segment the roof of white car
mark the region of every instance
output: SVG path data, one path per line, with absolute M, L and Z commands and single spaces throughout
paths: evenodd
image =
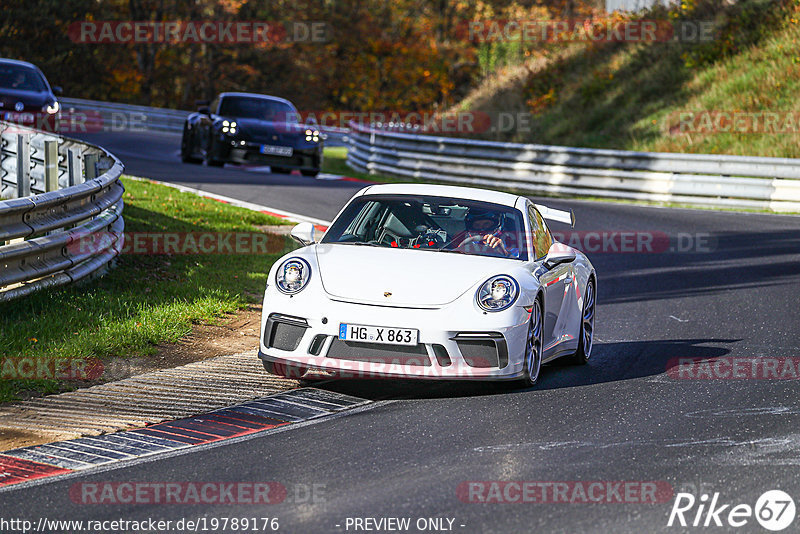
M 362 190 L 362 195 L 423 195 L 436 196 L 483 201 L 514 207 L 520 197 L 513 194 L 490 190 L 476 188 L 455 186 L 411 183 L 398 183 L 396 184 L 387 184 L 373 185 Z

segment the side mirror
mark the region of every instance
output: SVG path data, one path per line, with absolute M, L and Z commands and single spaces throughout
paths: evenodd
M 206 106 L 202 106 L 198 108 L 198 112 L 201 114 L 206 115 L 210 115 L 210 108 Z
M 576 258 L 575 250 L 570 247 L 558 242 L 554 242 L 549 249 L 547 254 L 544 260 L 543 264 L 548 270 L 563 263 L 568 263 L 573 262 Z
M 290 236 L 304 246 L 305 246 L 315 243 L 315 228 L 313 224 L 309 222 L 304 222 L 296 225 L 292 230 Z
M 63 88 L 60 86 L 53 86 L 52 89 L 54 93 L 59 95 L 63 94 Z

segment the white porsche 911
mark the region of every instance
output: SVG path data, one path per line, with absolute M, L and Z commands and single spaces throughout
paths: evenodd
M 277 261 L 270 271 L 264 298 L 259 355 L 268 373 L 301 378 L 311 368 L 329 371 L 337 376 L 448 379 L 518 380 L 535 385 L 543 363 L 566 355 L 578 364 L 587 362 L 592 348 L 597 288 L 595 269 L 583 253 L 553 240 L 544 218 L 570 224 L 573 214 L 536 205 L 525 197 L 493 191 L 461 187 L 413 184 L 367 186 L 351 199 L 317 243 L 312 223 L 301 223 L 291 233 L 304 246 Z

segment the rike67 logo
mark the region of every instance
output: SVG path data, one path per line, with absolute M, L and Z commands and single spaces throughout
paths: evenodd
M 711 495 L 703 493 L 698 500 L 692 493 L 678 493 L 669 516 L 667 526 L 696 527 L 726 527 L 738 528 L 750 525 L 749 532 L 752 528 L 753 519 L 764 528 L 771 531 L 782 531 L 793 523 L 796 513 L 796 505 L 791 496 L 780 490 L 771 490 L 762 494 L 756 501 L 754 506 L 744 503 L 736 504 L 723 502 L 718 491 Z

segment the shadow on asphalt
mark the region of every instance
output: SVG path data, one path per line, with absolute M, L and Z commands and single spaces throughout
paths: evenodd
M 543 367 L 539 382 L 535 387 L 525 387 L 517 383 L 507 382 L 438 381 L 387 379 L 333 379 L 317 383 L 309 381 L 310 386 L 373 400 L 415 400 L 512 394 L 524 392 L 586 386 L 665 374 L 671 360 L 678 358 L 712 359 L 727 355 L 731 350 L 718 345 L 741 341 L 737 339 L 690 339 L 682 340 L 614 342 L 596 344 L 590 362 L 586 365 L 571 365 L 557 360 Z

